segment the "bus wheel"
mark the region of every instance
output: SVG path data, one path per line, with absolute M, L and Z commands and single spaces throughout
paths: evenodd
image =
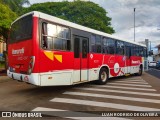
M 98 84 L 103 85 L 107 83 L 108 77 L 108 73 L 107 69 L 103 68 L 100 70 L 99 76 L 99 80 L 97 82 Z
M 140 66 L 139 68 L 139 72 L 135 75 L 141 76 L 143 71 L 142 66 Z

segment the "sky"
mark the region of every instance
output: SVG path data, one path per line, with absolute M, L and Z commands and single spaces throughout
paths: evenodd
M 134 41 L 134 7 L 135 9 L 135 40 L 136 42 L 145 41 L 145 39 L 149 39 L 149 41 L 151 41 L 152 50 L 156 45 L 160 44 L 160 0 L 89 0 L 95 3 L 100 5 L 102 7 L 108 12 L 107 17 L 108 15 L 111 19 L 112 17 L 111 24 L 115 31 L 114 35 L 120 38 L 129 40 Z M 38 3 L 48 2 L 48 1 L 52 2 L 59 1 L 63 1 L 61 0 L 29 0 L 31 4 Z M 74 1 L 72 0 L 67 0 L 70 1 Z

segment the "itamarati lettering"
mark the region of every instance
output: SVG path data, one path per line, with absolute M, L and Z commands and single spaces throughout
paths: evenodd
M 24 48 L 20 49 L 18 49 L 16 50 L 12 49 L 12 54 L 14 55 L 19 54 L 23 54 L 24 52 Z
M 139 64 L 140 63 L 139 59 L 138 61 L 133 61 L 132 59 L 132 64 Z

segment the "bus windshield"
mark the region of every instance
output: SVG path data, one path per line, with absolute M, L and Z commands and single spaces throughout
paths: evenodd
M 26 16 L 20 19 L 13 23 L 11 27 L 10 38 L 9 43 L 14 43 L 19 42 L 23 40 L 31 39 L 32 37 L 32 28 L 33 24 L 32 15 L 28 15 L 30 16 Z

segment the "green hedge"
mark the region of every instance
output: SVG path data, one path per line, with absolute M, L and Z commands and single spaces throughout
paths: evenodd
M 5 68 L 5 61 L 0 61 L 0 68 Z

